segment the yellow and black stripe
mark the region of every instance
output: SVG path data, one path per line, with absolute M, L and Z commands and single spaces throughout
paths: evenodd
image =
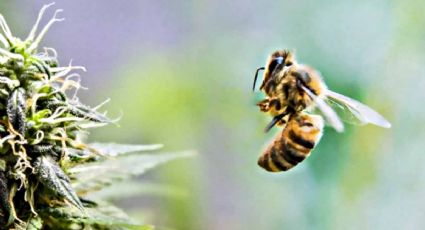
M 292 117 L 285 128 L 267 148 L 258 160 L 258 165 L 268 171 L 272 172 L 287 171 L 301 162 L 310 155 L 311 152 L 320 139 L 323 126 L 323 121 L 318 115 L 300 114 L 300 115 Z

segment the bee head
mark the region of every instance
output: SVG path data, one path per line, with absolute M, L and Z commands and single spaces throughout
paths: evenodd
M 258 68 L 255 75 L 253 87 L 253 91 L 255 89 L 255 85 L 259 70 L 265 70 L 262 85 L 260 86 L 260 90 L 265 86 L 266 82 L 268 82 L 274 74 L 285 67 L 289 67 L 295 63 L 295 59 L 293 54 L 290 51 L 286 50 L 278 50 L 271 54 L 268 59 L 266 66 Z
M 290 66 L 294 64 L 295 60 L 294 61 L 294 56 L 290 51 L 286 50 L 280 50 L 273 53 L 272 53 L 268 60 L 266 68 L 266 72 L 268 71 L 271 73 L 276 70 L 276 69 Z
M 293 54 L 287 50 L 278 50 L 280 51 L 275 51 L 269 58 L 266 65 L 265 70 L 263 82 L 261 87 L 259 88 L 261 89 L 264 87 L 265 83 L 269 81 L 275 73 L 276 73 L 281 70 L 285 67 L 288 67 L 294 64 L 295 60 Z

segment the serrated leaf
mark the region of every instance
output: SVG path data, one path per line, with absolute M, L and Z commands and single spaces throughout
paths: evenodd
M 127 214 L 120 209 L 112 205 L 105 202 L 101 202 L 103 203 L 96 203 L 98 204 L 94 208 L 90 208 L 89 211 L 89 218 L 87 218 L 86 223 L 96 224 L 109 225 L 136 225 L 127 215 Z
M 24 134 L 25 130 L 26 111 L 26 107 L 25 90 L 22 88 L 16 88 L 11 94 L 8 99 L 7 102 L 7 115 L 10 122 L 16 131 L 20 133 L 20 134 Z
M 98 112 L 88 106 L 84 105 L 79 102 L 78 102 L 73 101 L 69 102 L 70 113 L 77 117 L 85 118 L 92 121 L 103 123 L 110 123 L 112 122 L 109 118 Z
M 41 156 L 36 159 L 34 163 L 34 172 L 38 180 L 45 186 L 59 195 L 63 197 L 70 202 L 79 209 L 84 212 L 84 209 L 77 195 L 71 185 L 68 177 L 57 164 L 57 163 L 53 161 L 50 157 Z
M 88 145 L 90 146 L 90 147 L 96 150 L 100 153 L 107 156 L 116 156 L 120 155 L 134 152 L 151 151 L 159 149 L 163 147 L 163 145 L 162 144 L 140 145 L 124 144 L 108 143 L 92 143 Z
M 83 215 L 79 212 L 75 212 L 75 210 L 71 210 L 65 207 L 52 207 L 44 208 L 40 210 L 40 216 L 48 216 L 57 220 L 61 222 L 82 223 L 89 225 L 103 226 L 114 227 L 123 227 L 126 229 L 152 229 L 151 226 L 138 224 L 129 218 L 125 212 L 118 208 L 106 202 L 96 203 L 90 207 L 86 207 L 87 215 Z
M 184 152 L 157 154 L 151 154 L 123 155 L 119 157 L 109 159 L 99 162 L 95 162 L 77 166 L 68 170 L 76 180 L 73 183 L 75 190 L 80 194 L 101 189 L 115 181 L 130 177 L 130 176 L 141 175 L 146 171 L 158 165 L 179 158 L 194 156 L 194 151 L 184 151 Z
M 49 109 L 54 110 L 58 108 L 59 107 L 66 107 L 68 112 L 76 117 L 83 118 L 92 121 L 102 123 L 112 123 L 112 121 L 108 118 L 102 114 L 91 108 L 78 102 L 74 101 L 66 101 L 68 102 L 57 100 L 50 100 L 46 102 L 46 105 Z

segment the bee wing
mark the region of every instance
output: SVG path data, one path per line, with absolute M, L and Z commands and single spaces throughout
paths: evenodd
M 347 122 L 352 123 L 358 124 L 362 125 L 370 123 L 378 126 L 386 128 L 390 128 L 391 124 L 381 115 L 377 112 L 369 107 L 353 99 L 338 93 L 334 92 L 328 89 L 325 94 L 331 105 L 342 113 L 346 119 Z
M 302 85 L 301 86 L 302 88 L 309 96 L 314 101 L 316 106 L 322 113 L 326 120 L 337 132 L 341 132 L 345 129 L 343 124 L 336 113 L 324 100 L 317 96 L 306 87 Z

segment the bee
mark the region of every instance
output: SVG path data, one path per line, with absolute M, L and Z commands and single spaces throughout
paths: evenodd
M 323 116 L 324 120 L 338 132 L 342 132 L 344 128 L 341 118 L 346 122 L 363 125 L 369 123 L 386 128 L 390 128 L 391 124 L 381 115 L 367 106 L 353 99 L 330 90 L 327 87 L 318 71 L 306 65 L 297 63 L 293 54 L 286 50 L 280 50 L 271 54 L 267 61 L 266 66 L 258 68 L 255 74 L 254 79 L 253 90 L 255 90 L 255 86 L 259 71 L 264 70 L 263 80 L 260 89 L 266 95 L 265 99 L 257 103 L 261 111 L 269 114 L 273 117 L 271 122 L 266 126 L 265 131 L 269 131 L 274 125 L 284 126 L 282 134 L 277 136 L 273 143 L 268 147 L 259 160 L 259 165 L 269 171 L 283 171 L 295 166 L 297 162 L 285 160 L 285 156 L 304 156 L 302 160 L 307 157 L 320 139 L 323 128 L 320 122 L 316 116 Z M 295 140 L 309 140 L 314 145 L 309 145 L 310 149 L 302 145 L 297 148 L 287 143 L 296 143 Z M 312 109 L 317 109 L 321 115 L 311 115 Z M 304 124 L 303 120 L 312 125 L 309 129 Z M 308 129 L 315 130 L 314 135 Z M 342 117 L 338 116 L 336 110 Z
M 318 115 L 313 115 L 302 112 L 292 115 L 282 132 L 278 134 L 272 143 L 265 150 L 258 160 L 258 165 L 268 171 L 273 172 L 286 171 L 295 166 L 309 156 L 312 150 L 319 142 L 323 132 L 324 122 L 322 117 Z

